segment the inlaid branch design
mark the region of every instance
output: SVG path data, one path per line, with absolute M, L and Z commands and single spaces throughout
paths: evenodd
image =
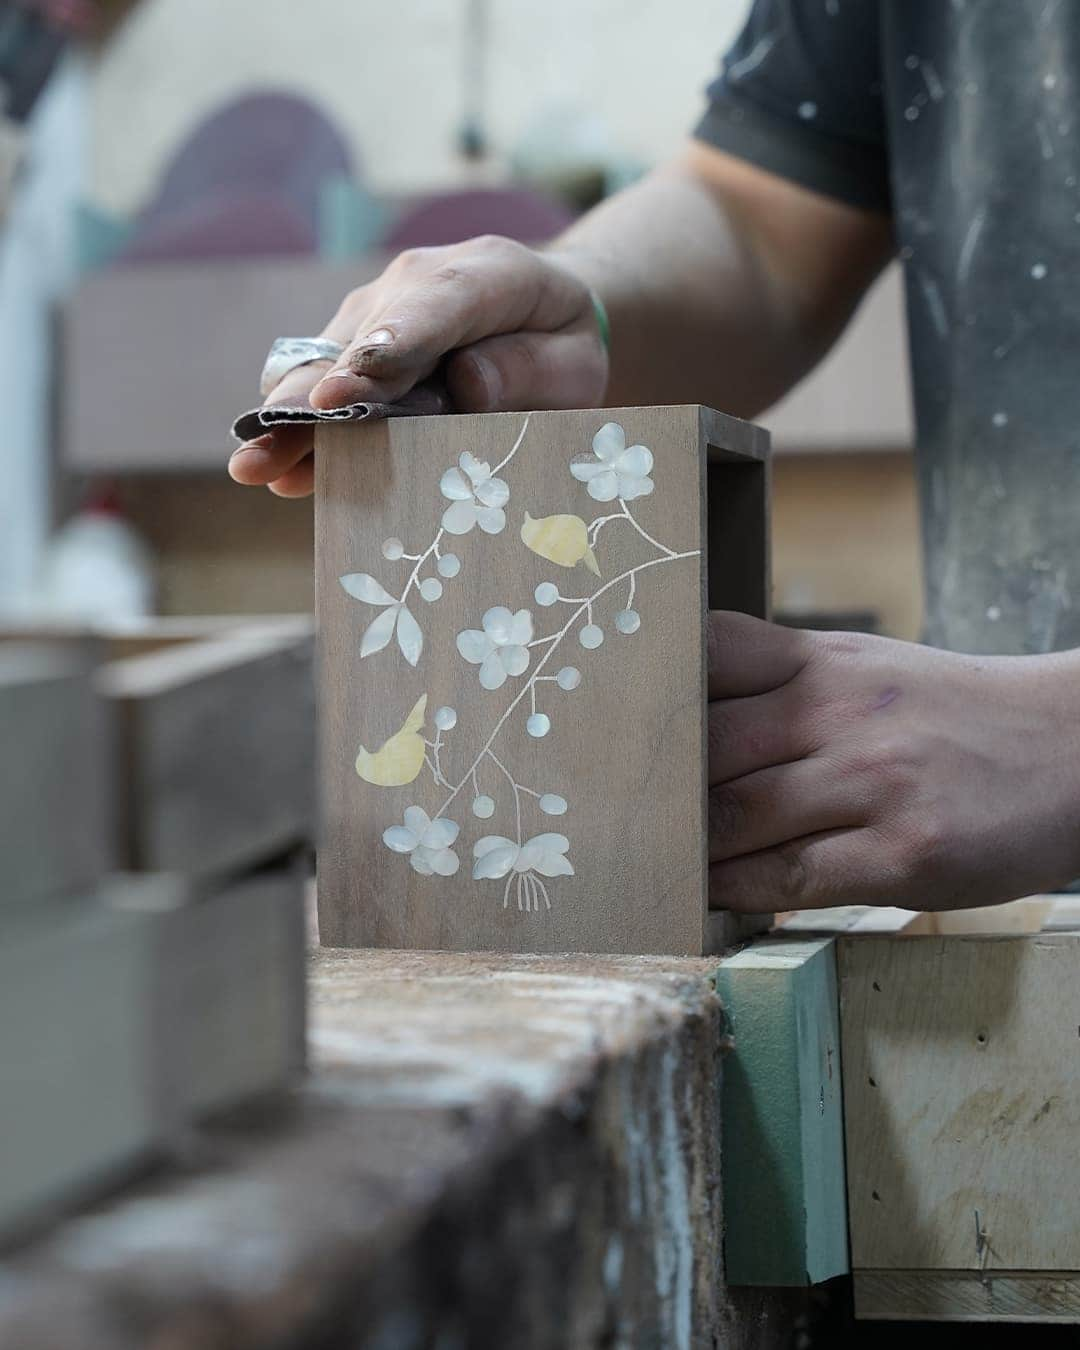
M 493 694 L 510 682 L 523 681 L 455 782 L 444 767 L 445 738 L 457 727 L 457 711 L 447 706 L 436 710 L 434 739 L 422 736 L 427 695 L 414 706 L 401 729 L 373 756 L 362 750 L 356 766 L 360 776 L 381 786 L 402 786 L 416 778 L 425 766 L 445 796 L 433 816 L 414 803 L 404 809 L 404 823 L 386 828 L 382 838 L 389 849 L 406 856 L 420 875 L 453 876 L 461 862 L 455 849 L 462 827 L 448 813 L 470 785 L 472 814 L 482 821 L 495 815 L 500 794 L 512 805 L 513 833 L 482 835 L 472 846 L 472 879 L 503 881 L 503 908 L 514 892 L 518 909 L 527 914 L 552 905 L 545 879 L 574 875 L 568 836 L 545 831 L 526 837 L 524 811 L 534 808 L 546 816 L 564 816 L 570 808 L 564 795 L 525 786 L 495 748 L 515 713 L 524 712 L 526 733 L 538 741 L 549 734 L 553 721 L 540 705 L 552 685 L 565 694 L 581 687 L 581 669 L 557 659 L 574 631 L 583 651 L 593 651 L 605 642 L 603 619 L 609 596 L 619 605 L 611 618 L 617 633 L 629 636 L 641 629 L 641 616 L 634 607 L 640 578 L 653 569 L 700 557 L 699 549 L 679 551 L 655 539 L 634 516 L 627 502 L 653 493 L 653 454 L 643 445 L 627 445 L 622 427 L 608 422 L 592 440 L 592 454 L 569 463 L 570 471 L 596 501 L 617 503 L 619 509 L 587 521 L 573 513 L 535 519 L 525 511 L 519 537 L 532 552 L 565 570 L 581 567 L 601 580 L 588 594 L 566 595 L 549 579 L 536 585 L 532 599 L 543 609 L 568 605 L 569 616 L 551 632 L 536 636 L 532 610 L 497 604 L 480 616 L 479 627 L 461 630 L 455 641 L 460 657 L 478 669 L 480 688 Z M 454 555 L 439 552 L 445 534 L 464 534 L 476 527 L 491 535 L 503 532 L 511 490 L 498 475 L 522 448 L 528 417 L 510 451 L 493 469 L 466 453 L 440 479 L 440 492 L 450 501 L 431 544 L 423 551 L 408 555 L 397 538 L 384 541 L 383 557 L 415 564 L 397 599 L 369 574 L 351 574 L 340 579 L 348 593 L 383 610 L 366 628 L 360 644 L 362 657 L 387 646 L 395 634 L 404 657 L 415 666 L 422 650 L 422 634 L 406 603 L 414 587 L 425 600 L 436 601 L 443 591 L 438 577 L 419 577 L 431 556 L 441 577 L 457 576 L 461 566 Z M 595 550 L 605 529 L 626 521 L 655 554 L 604 581 Z
M 420 553 L 407 553 L 401 540 L 395 536 L 384 540 L 380 550 L 387 561 L 415 563 L 400 594 L 395 598 L 382 583 L 368 573 L 343 574 L 338 580 L 347 593 L 362 602 L 382 610 L 369 624 L 361 637 L 360 654 L 362 659 L 385 648 L 396 634 L 398 647 L 409 664 L 417 667 L 423 648 L 423 632 L 407 602 L 414 587 L 424 602 L 435 603 L 443 596 L 443 581 L 458 577 L 462 562 L 454 553 L 441 551 L 444 535 L 467 535 L 477 524 L 486 534 L 499 534 L 506 526 L 505 508 L 511 496 L 506 482 L 496 476 L 510 463 L 522 445 L 530 420 L 527 415 L 517 438 L 507 455 L 493 469 L 466 451 L 459 456 L 458 465 L 447 469 L 440 480 L 440 492 L 450 503 L 443 513 L 440 526 L 431 542 Z M 426 562 L 433 557 L 435 575 L 420 576 Z

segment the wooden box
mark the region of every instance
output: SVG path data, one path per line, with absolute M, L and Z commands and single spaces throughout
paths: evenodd
M 323 426 L 317 434 L 316 543 L 323 832 L 319 860 L 320 930 L 323 944 L 434 949 L 702 954 L 722 940 L 707 908 L 705 617 L 708 607 L 767 613 L 767 432 L 695 405 L 409 419 Z

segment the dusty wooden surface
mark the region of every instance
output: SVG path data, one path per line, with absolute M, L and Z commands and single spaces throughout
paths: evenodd
M 802 1295 L 726 1290 L 720 1261 L 719 1014 L 710 961 L 663 958 L 512 957 L 329 951 L 313 961 L 313 1046 L 317 1067 L 308 1085 L 278 1117 L 238 1120 L 198 1136 L 187 1175 L 151 1181 L 1 1264 L 0 1345 L 5 1350 L 143 1350 L 271 1350 L 433 1350 L 437 1347 L 667 1350 L 762 1350 L 787 1344 Z
M 1080 1122 L 1080 934 L 1047 933 L 1010 936 L 840 937 L 841 1023 L 852 1257 L 853 1270 L 968 1270 L 991 1276 L 997 1271 L 1080 1271 L 1080 1230 L 1077 1226 L 1076 1138 Z
M 682 406 L 415 419 L 319 429 L 316 543 L 320 654 L 321 771 L 324 829 L 320 866 L 321 927 L 328 943 L 423 949 L 699 953 L 707 949 L 703 632 L 708 592 L 757 612 L 767 603 L 765 433 L 729 418 Z M 590 447 L 604 424 L 616 424 L 647 470 L 618 478 L 626 499 L 594 500 L 570 467 L 604 468 Z M 522 667 L 493 669 L 497 687 L 461 645 L 470 632 L 484 644 L 483 618 L 496 606 L 523 617 L 511 642 Z M 396 852 L 385 831 L 402 833 L 405 811 L 417 806 L 448 835 L 438 848 Z M 497 514 L 446 495 L 479 460 L 477 502 L 498 501 Z M 493 837 L 518 860 L 487 872 L 473 849 Z M 562 840 L 558 857 L 524 865 L 531 840 Z M 382 760 L 407 741 L 417 754 L 387 781 Z M 480 521 L 462 534 L 450 513 L 479 511 Z M 707 504 L 717 542 L 712 565 L 706 531 Z

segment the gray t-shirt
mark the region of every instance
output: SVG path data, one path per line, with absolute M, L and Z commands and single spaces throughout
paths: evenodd
M 709 88 L 709 106 L 696 132 L 698 138 L 818 192 L 893 217 L 897 248 L 905 269 L 927 593 L 926 641 L 965 652 L 1038 652 L 1080 645 L 1080 22 L 1080 2 L 1068 0 L 758 0 L 719 77 Z

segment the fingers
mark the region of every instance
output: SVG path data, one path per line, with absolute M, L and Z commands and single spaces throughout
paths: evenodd
M 812 635 L 798 630 L 785 628 L 735 612 L 715 610 L 708 615 L 706 631 L 708 670 L 708 696 L 710 700 L 751 696 L 777 689 L 795 677 L 805 665 L 810 656 Z
M 450 352 L 447 376 L 456 406 L 475 411 L 532 407 L 594 406 L 602 398 L 607 378 L 607 359 L 597 332 L 588 287 L 557 263 L 513 241 L 486 236 L 448 248 L 411 250 L 399 256 L 378 279 L 349 293 L 322 334 L 347 346 L 336 363 L 315 363 L 289 372 L 272 392 L 266 403 L 306 397 L 315 408 L 325 409 L 361 401 L 394 402 L 430 375 Z M 280 427 L 236 449 L 228 470 L 238 483 L 270 485 L 281 496 L 304 495 L 311 490 L 313 434 L 311 427 Z
M 303 461 L 313 448 L 313 427 L 296 425 L 279 427 L 237 447 L 232 453 L 228 465 L 228 472 L 235 482 L 245 485 L 267 485 L 279 479 Z M 267 397 L 264 406 L 307 395 L 329 367 L 329 362 L 322 361 L 297 368 L 287 373 Z
M 271 493 L 284 498 L 300 498 L 310 495 L 314 490 L 314 453 L 309 453 L 299 463 L 267 484 Z
M 380 397 L 392 402 L 430 374 L 445 354 L 488 337 L 525 330 L 551 333 L 583 319 L 590 310 L 588 291 L 581 281 L 523 246 L 507 240 L 485 238 L 436 254 L 405 254 L 393 264 L 379 284 L 379 303 L 366 315 L 342 357 L 311 394 L 315 407 L 336 406 L 355 397 L 359 377 L 380 387 Z
M 539 405 L 555 408 L 592 407 L 602 395 L 607 382 L 608 362 L 594 321 L 551 334 L 524 332 L 488 338 L 454 353 L 446 367 L 447 388 L 454 406 L 462 412 L 524 411 Z
M 824 759 L 812 758 L 767 768 L 709 790 L 709 862 L 718 862 L 770 849 L 814 833 L 862 824 L 869 814 L 865 790 L 854 775 L 840 773 Z
M 242 445 L 234 451 L 228 463 L 228 472 L 235 482 L 246 485 L 265 485 L 280 479 L 311 453 L 313 442 L 312 427 L 299 425 L 281 427 Z
M 710 702 L 707 708 L 708 783 L 712 786 L 731 781 L 758 770 L 800 759 L 813 752 L 818 747 L 808 738 L 801 700 L 793 696 L 793 686 L 787 685 L 765 694 Z
M 888 898 L 895 888 L 881 867 L 872 877 L 869 864 L 880 844 L 871 829 L 843 829 L 797 839 L 774 848 L 710 865 L 710 907 L 746 913 L 765 913 L 857 903 L 896 903 Z

